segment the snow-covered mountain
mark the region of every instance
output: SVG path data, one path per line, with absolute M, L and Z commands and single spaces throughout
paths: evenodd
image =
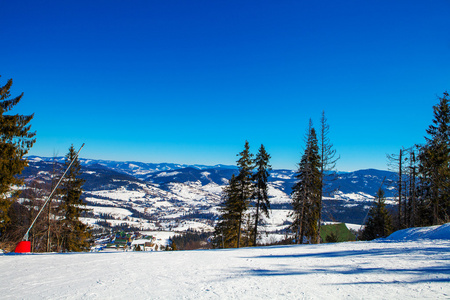
M 214 166 L 197 165 L 193 166 L 165 163 L 120 162 L 88 159 L 80 159 L 84 180 L 84 196 L 90 212 L 84 220 L 91 224 L 109 224 L 113 226 L 125 225 L 148 230 L 176 230 L 181 231 L 191 228 L 211 230 L 218 215 L 218 208 L 221 201 L 221 191 L 231 177 L 238 172 L 236 167 L 220 165 Z M 324 220 L 358 224 L 362 224 L 376 192 L 382 183 L 388 197 L 394 196 L 391 186 L 396 175 L 392 172 L 369 169 L 346 173 L 340 172 L 337 177 L 328 181 L 327 188 L 328 194 L 324 201 Z M 295 172 L 291 170 L 273 170 L 270 175 L 269 193 L 272 205 L 271 217 L 266 220 L 265 229 L 267 233 L 278 232 L 290 224 L 289 212 L 291 208 L 290 199 L 291 188 L 295 182 Z M 29 159 L 29 167 L 25 169 L 22 175 L 28 184 L 35 180 L 49 182 L 55 169 L 61 171 L 64 158 L 48 158 L 32 156 Z
M 192 165 L 168 163 L 148 163 L 132 161 L 121 162 L 121 161 L 102 160 L 79 158 L 81 165 L 86 167 L 98 165 L 113 170 L 133 176 L 137 178 L 144 178 L 151 173 L 163 171 L 170 171 L 190 167 L 197 169 L 202 169 L 211 168 L 211 166 L 201 165 Z M 28 156 L 28 160 L 31 162 L 53 162 L 64 163 L 66 158 L 62 156 L 56 157 L 50 157 Z M 236 168 L 233 166 L 221 165 L 217 165 L 213 168 Z

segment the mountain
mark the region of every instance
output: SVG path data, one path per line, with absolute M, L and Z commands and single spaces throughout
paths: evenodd
M 87 182 L 83 185 L 85 202 L 90 210 L 83 220 L 94 226 L 109 226 L 128 227 L 136 229 L 185 231 L 190 228 L 195 229 L 212 230 L 218 214 L 222 190 L 232 175 L 238 172 L 237 167 L 220 165 L 215 166 L 160 163 L 121 162 L 101 160 L 79 159 L 82 166 L 82 176 Z M 379 186 L 383 186 L 388 198 L 394 196 L 393 184 L 397 175 L 392 172 L 369 169 L 345 173 L 340 171 L 337 176 L 327 181 L 323 215 L 325 221 L 337 221 L 362 225 Z M 290 197 L 291 189 L 296 180 L 294 170 L 272 170 L 269 179 L 269 194 L 272 205 L 271 217 L 265 221 L 265 238 L 279 239 L 283 234 L 279 233 L 290 224 L 289 212 L 291 208 Z M 51 173 L 62 174 L 64 157 L 52 158 L 29 156 L 29 165 L 21 175 L 27 184 L 35 181 L 50 182 L 52 178 Z M 392 199 L 387 201 L 389 207 L 396 204 Z
M 168 163 L 146 163 L 133 161 L 119 162 L 121 161 L 100 160 L 79 158 L 80 164 L 86 167 L 98 165 L 99 166 L 103 166 L 109 169 L 113 170 L 133 176 L 137 178 L 144 178 L 151 173 L 163 171 L 170 171 L 188 167 L 190 167 L 201 170 L 201 169 L 214 168 L 234 169 L 234 166 L 220 165 L 213 166 L 199 165 L 191 165 Z M 65 157 L 61 156 L 57 157 L 49 157 L 29 156 L 27 157 L 30 162 L 51 162 L 64 163 Z

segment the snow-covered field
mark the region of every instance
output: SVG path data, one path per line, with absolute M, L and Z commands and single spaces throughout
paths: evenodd
M 2 274 L 0 282 L 0 299 L 121 299 L 125 298 L 146 299 L 361 299 L 450 299 L 450 224 L 439 227 L 407 230 L 396 233 L 389 239 L 366 242 L 355 242 L 331 244 L 268 247 L 218 250 L 161 252 L 127 252 L 68 254 L 0 255 L 0 269 Z

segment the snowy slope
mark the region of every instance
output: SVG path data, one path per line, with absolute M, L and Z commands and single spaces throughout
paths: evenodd
M 410 228 L 398 231 L 391 234 L 387 239 L 396 241 L 403 240 L 409 240 L 432 239 L 441 239 L 445 238 L 450 239 L 450 223 L 439 226 L 424 227 L 414 228 Z
M 437 228 L 420 228 L 421 233 L 436 231 L 432 239 L 407 239 L 416 230 L 408 230 L 394 234 L 388 239 L 369 242 L 354 242 L 334 244 L 287 246 L 217 250 L 162 252 L 128 252 L 69 254 L 0 255 L 0 268 L 2 272 L 0 283 L 0 293 L 2 299 L 115 299 L 131 298 L 144 299 L 446 299 L 450 298 L 450 225 Z

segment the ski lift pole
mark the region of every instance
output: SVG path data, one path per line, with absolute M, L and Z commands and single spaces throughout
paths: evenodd
M 28 229 L 24 236 L 22 240 L 24 241 L 28 241 L 29 233 L 38 218 L 44 209 L 47 204 L 50 200 L 56 190 L 62 181 L 62 180 L 68 171 L 71 167 L 73 163 L 77 158 L 82 148 L 83 148 L 85 144 L 84 142 L 76 154 L 63 174 L 47 199 L 37 215 Z

